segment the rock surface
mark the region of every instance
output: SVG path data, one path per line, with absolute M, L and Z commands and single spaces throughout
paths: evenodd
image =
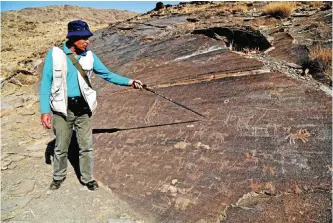
M 272 37 L 274 50 L 264 56 L 259 52 L 268 49 L 269 43 L 264 47 L 249 45 L 247 51 L 232 44 L 233 39 L 228 33 L 231 18 L 214 18 L 214 23 L 209 23 L 209 19 L 196 22 L 185 20 L 184 15 L 160 17 L 154 10 L 154 17 L 128 21 L 124 24 L 132 29 L 117 31 L 117 24 L 94 35 L 94 50 L 113 71 L 141 80 L 156 91 L 205 115 L 206 119 L 196 115 L 149 92 L 138 92 L 110 85 L 97 78 L 93 80 L 99 92 L 99 108 L 94 120 L 94 136 L 96 151 L 96 177 L 141 213 L 153 215 L 155 222 L 243 222 L 247 219 L 251 222 L 304 222 L 315 213 L 324 221 L 330 221 L 330 203 L 331 173 L 328 168 L 331 164 L 331 112 L 331 96 L 320 90 L 313 80 L 301 76 L 300 61 L 310 51 L 284 28 L 275 30 L 268 28 L 262 32 L 268 37 Z M 234 15 L 234 30 L 244 30 L 238 36 L 248 34 Z M 293 32 L 294 21 L 282 22 L 280 27 L 287 27 Z M 251 24 L 265 19 L 260 17 L 246 22 Z M 176 185 L 170 185 L 175 178 L 179 179 Z M 309 205 L 307 210 L 300 214 L 304 206 Z M 144 38 L 149 30 L 149 42 Z M 134 103 L 140 97 L 140 104 Z M 113 103 L 108 103 L 110 96 Z

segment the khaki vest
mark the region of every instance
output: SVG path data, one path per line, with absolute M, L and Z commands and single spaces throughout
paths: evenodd
M 68 106 L 67 97 L 67 82 L 66 84 L 67 76 L 67 55 L 58 47 L 53 47 L 52 57 L 53 59 L 53 78 L 51 90 L 50 101 L 50 105 L 53 111 L 62 113 L 67 117 L 67 104 Z M 96 91 L 95 91 L 89 87 L 79 72 L 77 70 L 78 76 L 78 80 L 81 93 L 88 104 L 93 114 L 95 113 L 97 106 L 96 95 Z M 94 59 L 91 51 L 88 51 L 86 56 L 81 56 L 79 62 L 83 68 L 87 73 L 89 80 L 91 80 L 91 75 L 92 75 Z

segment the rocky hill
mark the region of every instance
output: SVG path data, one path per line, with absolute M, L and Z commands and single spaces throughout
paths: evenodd
M 75 175 L 75 166 L 72 161 L 67 179 L 58 191 L 52 192 L 48 191 L 51 176 L 50 159 L 54 141 L 52 133 L 41 126 L 38 105 L 38 93 L 27 84 L 20 87 L 13 81 L 4 83 L 1 114 L 2 140 L 2 221 L 59 222 L 73 221 L 84 222 L 218 222 L 222 223 L 249 222 L 331 222 L 332 192 L 332 98 L 331 77 L 332 55 L 332 15 L 331 2 L 187 2 L 174 6 L 158 3 L 155 9 L 124 21 L 111 23 L 108 27 L 96 31 L 92 39 L 92 49 L 111 70 L 125 76 L 139 79 L 155 91 L 200 113 L 203 117 L 170 102 L 148 91 L 140 91 L 112 85 L 97 76 L 93 77 L 92 85 L 98 92 L 98 109 L 93 118 L 93 130 L 95 157 L 95 177 L 103 186 L 99 191 L 90 193 L 79 183 Z M 70 151 L 77 158 L 78 149 L 74 143 Z
M 87 21 L 93 31 L 106 27 L 111 23 L 128 19 L 137 15 L 139 13 L 117 10 L 109 10 L 89 8 L 67 5 L 60 5 L 37 8 L 27 8 L 17 11 L 10 11 L 1 13 L 1 39 L 2 43 L 1 54 L 1 78 L 7 78 L 14 75 L 18 75 L 13 82 L 19 85 L 30 84 L 34 83 L 38 79 L 35 68 L 41 63 L 46 51 L 52 46 L 61 42 L 64 40 L 67 32 L 67 23 L 72 20 L 81 19 Z M 31 75 L 28 77 L 21 76 L 23 75 Z

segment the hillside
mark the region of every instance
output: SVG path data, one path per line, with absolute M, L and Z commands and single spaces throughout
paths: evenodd
M 67 23 L 72 20 L 79 19 L 87 21 L 92 31 L 107 27 L 111 23 L 128 19 L 139 14 L 134 12 L 115 10 L 109 10 L 89 8 L 66 5 L 52 6 L 37 8 L 28 8 L 17 11 L 10 11 L 1 13 L 1 36 L 2 40 L 1 69 L 1 77 L 4 78 L 21 73 L 33 75 L 37 75 L 35 69 L 44 57 L 46 51 L 52 46 L 64 40 L 67 33 Z M 19 75 L 15 83 L 22 84 L 31 84 L 38 79 L 36 76 L 20 77 Z

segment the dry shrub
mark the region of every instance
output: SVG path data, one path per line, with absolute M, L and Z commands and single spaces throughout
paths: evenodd
M 310 52 L 313 57 L 318 59 L 324 62 L 325 64 L 330 65 L 332 64 L 332 49 L 328 48 L 324 48 L 318 47 L 316 48 L 311 50 L 311 52 Z
M 248 11 L 248 7 L 246 5 L 242 4 L 238 4 L 234 6 L 233 6 L 231 10 L 232 13 L 240 12 L 242 13 L 246 13 Z
M 223 6 L 219 7 L 219 11 L 224 12 L 229 11 L 230 13 L 230 8 L 226 6 L 222 5 Z
M 302 68 L 304 72 L 304 74 L 310 73 L 314 79 L 315 79 L 323 83 L 330 84 L 328 85 L 332 86 L 332 48 L 322 48 L 321 46 L 317 46 L 310 49 L 310 51 L 311 57 L 308 56 L 304 58 L 301 62 Z
M 266 17 L 261 17 L 261 18 L 254 20 L 253 19 L 253 24 L 258 27 L 259 26 L 266 26 L 270 28 L 272 28 L 276 27 L 277 19 L 273 17 L 265 18 Z
M 285 18 L 289 17 L 296 7 L 296 3 L 294 2 L 272 2 L 263 7 L 263 12 L 265 15 L 269 15 L 275 17 L 281 18 Z
M 312 7 L 314 7 L 318 8 L 322 6 L 323 4 L 323 2 L 321 1 L 313 1 L 310 3 Z
M 315 60 L 319 61 L 322 65 L 325 73 L 331 78 L 332 78 L 332 72 L 331 74 L 332 64 L 332 48 L 325 48 L 317 47 L 313 49 L 311 49 L 310 53 L 314 58 Z

